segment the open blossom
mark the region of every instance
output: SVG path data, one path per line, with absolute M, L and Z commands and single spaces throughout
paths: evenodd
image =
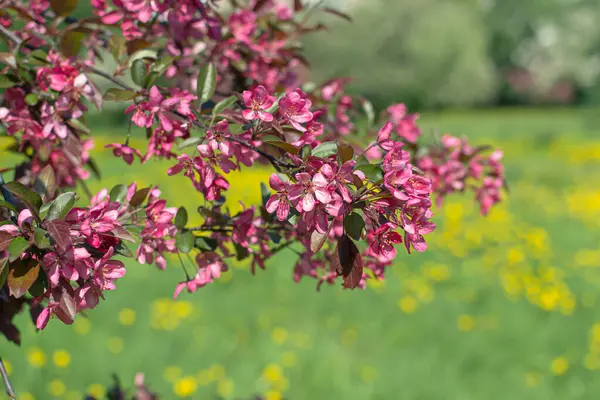
M 380 261 L 384 262 L 393 260 L 396 256 L 396 250 L 394 245 L 402 242 L 402 237 L 399 233 L 395 231 L 396 227 L 390 223 L 386 223 L 370 234 L 369 245 L 369 252 Z
M 186 177 L 190 179 L 195 186 L 201 182 L 198 179 L 197 174 L 201 174 L 202 169 L 204 164 L 201 158 L 197 156 L 192 159 L 189 155 L 184 153 L 178 157 L 176 164 L 167 170 L 167 175 L 172 176 L 178 174 L 183 170 Z
M 276 99 L 273 95 L 272 97 L 263 85 L 259 85 L 251 91 L 244 91 L 243 94 L 244 103 L 248 109 L 243 110 L 242 113 L 243 117 L 247 120 L 252 120 L 259 119 L 266 122 L 270 122 L 273 121 L 273 115 L 266 110 L 272 107 Z
M 196 262 L 198 266 L 198 270 L 196 274 L 193 278 L 178 284 L 174 293 L 174 299 L 176 299 L 182 290 L 186 289 L 190 292 L 194 292 L 199 288 L 201 288 L 219 278 L 222 272 L 227 271 L 227 266 L 223 261 L 219 255 L 213 252 L 208 252 L 206 253 L 199 253 L 196 257 Z
M 249 10 L 241 10 L 230 15 L 229 20 L 229 28 L 233 36 L 238 40 L 242 42 L 251 42 L 251 37 L 256 29 L 256 13 Z
M 125 111 L 126 114 L 133 112 L 132 121 L 138 126 L 148 128 L 152 126 L 154 121 L 155 115 L 159 120 L 160 124 L 165 131 L 169 132 L 173 130 L 173 123 L 168 113 L 168 112 L 173 110 L 179 103 L 182 99 L 178 96 L 175 96 L 165 99 L 156 85 L 150 89 L 149 96 L 149 101 L 130 105 Z
M 310 174 L 304 172 L 294 175 L 298 182 L 291 187 L 289 197 L 290 200 L 298 212 L 310 211 L 314 208 L 316 200 L 327 205 L 331 200 L 331 195 L 327 187 L 329 183 L 320 177 L 313 178 Z
M 208 143 L 211 148 L 216 151 L 218 149 L 225 155 L 229 157 L 233 156 L 234 152 L 234 147 L 231 142 L 226 138 L 232 135 L 229 130 L 228 122 L 225 118 L 217 123 L 210 129 L 207 131 L 207 135 Z
M 417 119 L 420 118 L 418 114 L 407 114 L 407 108 L 403 103 L 391 105 L 387 109 L 388 113 L 391 120 L 394 124 L 396 128 L 396 133 L 403 139 L 411 143 L 415 143 L 421 134 L 421 131 L 416 124 Z
M 272 174 L 269 179 L 270 187 L 277 192 L 271 196 L 266 203 L 266 208 L 269 213 L 276 213 L 277 218 L 281 221 L 286 221 L 289 214 L 290 208 L 289 196 L 290 184 L 289 182 L 285 182 L 276 174 Z
M 311 101 L 307 98 L 306 94 L 299 89 L 296 89 L 295 91 L 288 93 L 279 100 L 279 105 L 280 111 L 286 121 L 290 123 L 293 127 L 301 132 L 305 132 L 307 130 L 300 124 L 309 122 L 313 119 L 313 115 L 310 111 Z
M 104 147 L 113 149 L 113 154 L 117 157 L 122 157 L 127 164 L 131 165 L 134 159 L 134 155 L 141 159 L 141 155 L 139 150 L 123 144 L 113 143 L 114 144 L 109 144 Z

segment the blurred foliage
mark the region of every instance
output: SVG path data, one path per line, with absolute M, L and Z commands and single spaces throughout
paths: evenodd
M 309 58 L 313 63 L 315 81 L 339 74 L 355 77 L 353 90 L 371 97 L 380 106 L 400 100 L 419 108 L 479 106 L 491 104 L 512 104 L 595 103 L 599 102 L 600 37 L 600 0 L 458 0 L 450 2 L 442 0 L 372 0 L 348 2 L 346 11 L 354 17 L 354 24 L 337 21 L 328 30 L 314 35 L 306 41 Z

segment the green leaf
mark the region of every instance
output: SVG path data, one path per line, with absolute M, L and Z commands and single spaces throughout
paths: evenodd
M 48 286 L 48 282 L 46 274 L 41 268 L 36 279 L 29 289 L 29 292 L 32 296 L 37 297 L 42 296 L 45 292 Z
M 7 282 L 9 289 L 9 293 L 16 298 L 20 298 L 26 293 L 36 280 L 39 274 L 40 266 L 36 260 L 32 259 L 20 260 L 12 264 L 7 278 Z
M 29 189 L 19 182 L 14 181 L 8 183 L 4 185 L 4 189 L 13 196 L 19 199 L 31 212 L 34 218 L 39 222 L 40 218 L 38 212 L 42 205 L 42 201 L 41 196 Z
M 195 237 L 191 231 L 187 231 L 185 232 L 181 232 L 176 235 L 176 245 L 180 252 L 188 254 L 192 249 L 195 243 Z
M 194 247 L 202 251 L 214 251 L 218 246 L 218 242 L 216 239 L 204 237 L 196 237 L 195 240 Z
M 17 83 L 16 79 L 13 79 L 10 75 L 6 74 L 4 75 L 0 75 L 0 89 L 4 89 L 13 87 Z
M 245 131 L 245 125 L 239 124 L 229 124 L 229 129 L 232 134 L 239 134 Z
M 58 16 L 66 16 L 70 14 L 77 6 L 78 0 L 50 0 L 50 5 L 52 9 L 56 14 Z
M 39 99 L 37 95 L 33 93 L 30 93 L 25 96 L 25 100 L 26 104 L 31 105 L 29 106 L 34 106 L 38 103 Z
M 114 249 L 115 253 L 122 256 L 127 258 L 131 258 L 133 257 L 133 253 L 131 251 L 125 243 L 121 241 Z
M 310 145 L 306 144 L 300 149 L 300 158 L 305 161 L 311 156 L 312 152 L 312 148 Z
M 175 57 L 167 56 L 163 56 L 157 60 L 153 63 L 151 67 L 151 71 L 154 72 L 158 73 L 160 75 L 164 73 L 173 63 L 173 62 L 176 58 Z
M 187 211 L 184 207 L 180 207 L 177 212 L 175 218 L 175 226 L 180 230 L 184 229 L 188 221 L 188 215 Z
M 197 93 L 201 104 L 204 103 L 213 97 L 216 87 L 217 79 L 217 75 L 215 66 L 211 62 L 202 68 L 199 73 L 197 84 Z
M 179 144 L 178 149 L 181 150 L 188 147 L 195 146 L 201 143 L 203 139 L 198 137 L 192 137 L 185 140 L 181 143 Z
M 49 248 L 51 244 L 50 239 L 50 237 L 47 231 L 43 229 L 35 227 L 34 237 L 34 241 L 36 245 L 39 249 L 45 249 Z
M 48 211 L 46 218 L 48 220 L 63 219 L 67 214 L 73 207 L 76 201 L 74 192 L 66 192 L 57 197 L 52 203 Z
M 1 289 L 4 285 L 8 276 L 9 271 L 8 258 L 2 258 L 4 259 L 0 259 L 0 287 Z
M 120 102 L 134 99 L 138 95 L 135 91 L 130 90 L 126 90 L 115 88 L 110 88 L 104 95 L 104 100 L 107 101 Z
M 55 174 L 53 168 L 49 165 L 45 166 L 36 178 L 34 182 L 33 189 L 42 197 L 42 201 L 46 202 L 54 198 L 57 188 Z
M 84 122 L 78 119 L 69 119 L 67 122 L 68 125 L 77 130 L 81 132 L 86 134 L 90 134 L 91 130 L 88 128 Z
M 143 87 L 148 88 L 150 88 L 158 78 L 160 75 L 156 72 L 150 72 L 145 79 L 143 85 Z
M 18 212 L 16 208 L 11 204 L 6 201 L 2 200 L 0 200 L 0 208 L 5 208 L 10 210 L 16 213 Z
M 238 99 L 235 95 L 233 95 L 222 100 L 215 105 L 212 110 L 212 115 L 215 116 L 219 115 L 219 114 L 227 109 L 228 109 L 236 103 Z
M 125 198 L 127 194 L 128 190 L 127 186 L 123 184 L 118 184 L 112 188 L 109 195 L 111 203 L 112 202 L 117 202 L 122 203 Z
M 269 230 L 268 235 L 272 241 L 276 244 L 280 243 L 282 237 L 278 234 L 274 232 L 270 231 Z
M 0 231 L 0 252 L 7 250 L 7 249 L 14 238 L 11 234 L 5 231 Z
M 52 202 L 48 202 L 48 203 L 43 204 L 41 208 L 40 209 L 39 214 L 41 219 L 44 220 L 52 204 Z
M 130 70 L 132 79 L 134 83 L 135 83 L 139 86 L 143 87 L 145 82 L 147 78 L 146 64 L 142 59 L 138 59 L 133 62 Z
M 129 57 L 128 62 L 128 67 L 131 68 L 136 61 L 144 59 L 149 59 L 156 60 L 157 58 L 157 52 L 154 50 L 143 48 L 145 49 L 138 50 L 136 51 Z
M 346 234 L 355 240 L 360 241 L 363 228 L 365 227 L 365 223 L 362 217 L 356 212 L 349 213 L 344 219 L 344 227 Z
M 383 177 L 383 172 L 380 167 L 379 167 L 375 165 L 368 164 L 370 165 L 362 165 L 356 168 L 363 172 L 368 179 L 373 182 L 375 182 L 380 181 Z
M 148 187 L 139 190 L 134 194 L 129 202 L 131 206 L 135 208 L 141 205 L 145 200 L 150 192 L 151 188 L 152 187 Z
M 67 57 L 77 56 L 82 46 L 85 35 L 82 31 L 68 30 L 62 37 L 60 41 L 59 46 L 61 53 Z
M 336 142 L 330 141 L 322 143 L 316 147 L 312 150 L 312 156 L 321 158 L 325 158 L 338 153 L 338 148 Z
M 30 247 L 29 241 L 22 237 L 15 237 L 10 243 L 7 250 L 9 254 L 9 261 L 12 262 L 18 259 L 25 250 Z
M 340 158 L 340 160 L 342 164 L 348 161 L 352 160 L 352 159 L 354 155 L 354 150 L 352 146 L 345 144 L 339 144 L 338 147 L 338 154 Z
M 113 235 L 119 239 L 131 242 L 136 242 L 136 241 L 130 232 L 129 232 L 124 228 L 120 226 L 115 226 L 112 231 Z
M 33 66 L 44 66 L 49 64 L 49 61 L 47 61 L 48 55 L 44 50 L 40 49 L 36 49 L 36 50 L 31 51 L 27 57 L 27 63 Z
M 262 181 L 260 185 L 261 189 L 261 195 L 263 207 L 264 205 L 265 207 L 267 202 L 271 196 L 271 192 L 268 186 L 263 182 Z
M 262 138 L 263 143 L 271 145 L 279 148 L 289 153 L 294 155 L 298 154 L 299 150 L 298 148 L 291 144 L 283 141 L 279 138 L 273 135 L 268 135 Z
M 239 261 L 246 259 L 249 255 L 250 254 L 248 248 L 242 246 L 237 243 L 235 243 L 234 246 L 235 246 L 236 254 L 236 259 Z

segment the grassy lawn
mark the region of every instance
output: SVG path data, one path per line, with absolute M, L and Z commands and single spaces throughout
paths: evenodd
M 243 265 L 237 265 L 218 283 L 172 302 L 171 297 L 175 284 L 184 278 L 176 261 L 164 271 L 130 262 L 126 277 L 96 310 L 70 328 L 54 320 L 41 335 L 22 316 L 23 342 L 21 349 L 2 341 L 1 355 L 8 361 L 12 382 L 23 399 L 81 399 L 86 392 L 100 394 L 111 381 L 110 374 L 116 372 L 128 385 L 137 371 L 144 371 L 152 388 L 167 398 L 237 398 L 265 392 L 269 398 L 310 399 L 600 399 L 600 139 L 596 112 L 560 110 L 512 110 L 429 114 L 422 117 L 423 128 L 468 135 L 476 145 L 490 142 L 504 150 L 511 191 L 509 199 L 484 219 L 475 212 L 471 197 L 452 197 L 436 214 L 437 231 L 429 237 L 430 250 L 423 254 L 400 255 L 386 282 L 373 285 L 366 291 L 347 292 L 336 286 L 315 292 L 315 281 L 292 282 L 293 253 L 282 253 L 254 277 Z M 115 139 L 114 128 L 98 136 L 95 154 L 106 177 L 102 187 L 91 181 L 94 190 L 137 178 L 140 185 L 158 183 L 169 200 L 194 209 L 201 200 L 184 178 L 166 176 L 167 162 L 128 167 L 101 148 Z M 230 205 L 258 203 L 260 196 L 258 182 L 267 178 L 270 171 L 231 176 Z M 10 161 L 1 156 L 0 167 Z

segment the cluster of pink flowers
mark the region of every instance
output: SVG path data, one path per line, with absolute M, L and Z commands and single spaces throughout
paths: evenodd
M 461 139 L 448 135 L 443 135 L 440 148 L 433 148 L 418 160 L 418 165 L 432 180 L 434 189 L 437 195 L 437 204 L 441 205 L 444 197 L 455 192 L 461 192 L 471 189 L 475 192 L 475 199 L 479 202 L 482 214 L 486 215 L 493 205 L 501 201 L 501 191 L 505 184 L 504 169 L 501 161 L 503 153 L 497 150 L 488 155 L 481 154 L 486 148 L 474 148 L 470 146 L 465 138 Z

